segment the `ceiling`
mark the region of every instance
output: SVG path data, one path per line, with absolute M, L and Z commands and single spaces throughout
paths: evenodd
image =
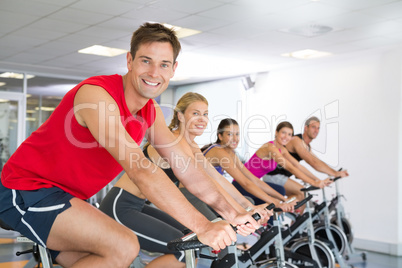
M 20 70 L 36 74 L 50 74 L 54 77 L 62 76 L 66 78 L 79 79 L 94 75 L 120 73 L 126 73 L 125 55 L 110 58 L 76 53 L 80 49 L 97 44 L 128 50 L 132 32 L 140 25 L 147 21 L 161 22 L 202 31 L 203 33 L 181 39 L 182 47 L 176 77 L 184 80 L 170 82 L 175 85 L 262 72 L 304 61 L 297 59 L 281 56 L 281 54 L 303 49 L 314 49 L 333 53 L 332 57 L 344 56 L 350 53 L 390 48 L 402 45 L 402 1 L 388 0 L 323 0 L 319 1 L 299 0 L 28 0 L 0 0 L 0 70 Z M 317 36 L 310 36 L 326 26 L 333 30 Z M 299 28 L 298 33 L 293 30 Z

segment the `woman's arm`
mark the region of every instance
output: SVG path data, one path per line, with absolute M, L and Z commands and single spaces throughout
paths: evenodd
M 325 180 L 321 181 L 320 179 L 316 177 L 312 174 L 304 167 L 288 152 L 286 148 L 281 148 L 282 152 L 279 151 L 278 148 L 271 144 L 267 148 L 271 154 L 276 162 L 281 164 L 284 168 L 296 176 L 296 177 L 309 184 L 316 187 L 322 188 L 328 185 L 330 182 L 329 180 Z M 311 174 L 311 176 L 307 175 L 304 171 Z
M 286 198 L 271 187 L 266 183 L 260 179 L 258 178 L 247 169 L 237 156 L 236 157 L 235 162 L 237 167 L 241 170 L 242 174 L 252 181 L 266 193 L 271 196 L 281 201 L 286 201 Z
M 254 176 L 256 180 L 252 180 L 245 176 L 240 168 L 236 164 L 236 160 L 237 156 L 234 157 L 232 156 L 222 148 L 217 148 L 217 147 L 210 150 L 207 155 L 209 159 L 214 159 L 214 161 L 219 161 L 219 165 L 230 175 L 248 192 L 267 203 L 274 203 L 277 207 L 280 203 L 280 201 L 284 201 L 285 199 L 282 195 L 278 194 L 282 199 L 272 197 L 267 194 L 264 190 L 260 188 L 261 184 L 259 182 L 264 183 Z M 265 182 L 264 184 L 270 188 Z M 276 191 L 271 188 L 273 192 Z

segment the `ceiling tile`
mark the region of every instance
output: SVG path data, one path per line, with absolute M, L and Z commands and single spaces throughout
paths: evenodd
M 319 0 L 324 4 L 326 4 L 332 6 L 351 10 L 352 11 L 357 11 L 363 9 L 369 8 L 386 4 L 398 1 L 399 0 L 352 0 L 354 1 L 348 0 L 335 0 L 337 1 L 329 0 Z
M 87 0 L 83 1 L 77 1 L 70 6 L 70 7 L 82 10 L 90 11 L 91 12 L 104 14 L 116 16 L 121 15 L 130 11 L 131 10 L 136 8 L 139 4 L 137 3 L 126 2 L 120 1 L 98 0 Z
M 104 40 L 106 38 L 109 40 L 111 40 L 123 37 L 123 36 L 127 35 L 127 31 L 122 30 L 118 29 L 104 27 L 96 26 L 93 26 L 86 28 L 78 32 L 77 33 L 77 34 L 82 35 L 86 35 L 96 37 L 100 37 L 100 40 Z
M 38 64 L 45 61 L 52 59 L 54 59 L 54 56 L 51 55 L 46 53 L 40 53 L 42 54 L 36 53 L 32 53 L 32 51 L 26 51 L 28 52 L 19 53 L 7 58 L 6 60 L 9 61 L 26 64 L 34 64 L 32 65 Z
M 284 1 L 270 0 L 252 0 L 252 3 L 248 0 L 237 0 L 232 3 L 232 4 L 241 6 L 246 9 L 251 10 L 257 10 L 258 8 L 257 14 L 261 13 L 270 14 L 276 13 L 287 10 L 287 9 L 297 7 L 306 4 L 306 0 L 288 0 Z
M 29 25 L 29 27 L 33 30 L 36 28 L 44 30 L 57 31 L 59 31 L 65 33 L 71 33 L 79 31 L 88 27 L 88 25 L 86 24 L 73 22 L 69 22 L 57 20 L 53 19 L 43 18 Z
M 361 12 L 348 12 L 350 13 L 343 14 L 336 16 L 326 18 L 319 20 L 316 21 L 317 24 L 328 26 L 337 29 L 348 29 L 356 27 L 368 25 L 382 21 L 386 20 L 377 16 L 375 16 L 359 13 Z
M 380 17 L 389 19 L 393 19 L 402 18 L 402 1 L 396 1 L 391 3 L 366 9 L 361 10 L 361 12 L 367 14 Z
M 250 8 L 246 8 L 243 6 L 237 5 L 228 4 L 213 8 L 203 12 L 201 12 L 198 14 L 205 17 L 212 18 L 218 20 L 222 20 L 230 22 L 236 22 L 244 20 L 248 18 L 252 18 L 253 16 L 257 16 L 264 12 L 260 9 L 257 11 L 254 10 L 255 6 L 251 6 Z
M 319 2 L 310 2 L 310 3 L 286 10 L 287 11 L 279 12 L 278 14 L 285 17 L 296 17 L 299 19 L 308 21 L 313 22 L 317 20 L 323 19 L 334 16 L 343 14 L 348 12 L 348 10 L 329 6 L 322 4 Z
M 151 6 L 167 10 L 173 10 L 183 12 L 189 14 L 196 14 L 219 6 L 223 4 L 222 3 L 214 1 L 208 0 L 204 0 L 200 1 L 196 0 L 185 0 L 187 1 L 179 0 L 165 0 L 161 1 L 156 1 Z
M 362 48 L 366 49 L 370 49 L 372 48 L 386 46 L 391 45 L 395 43 L 395 41 L 385 37 L 374 37 L 372 38 L 366 39 L 350 42 L 348 44 Z
M 151 22 L 170 23 L 175 20 L 188 16 L 188 14 L 186 13 L 174 10 L 166 10 L 168 9 L 150 5 L 152 6 L 143 6 L 126 13 L 120 17 L 141 21 L 141 24 L 145 22 Z
M 32 16 L 40 16 L 38 17 L 46 16 L 60 9 L 60 6 L 54 5 L 50 3 L 41 3 L 31 1 L 17 0 L 1 0 L 1 4 L 0 6 L 2 11 L 7 11 L 15 13 L 28 14 Z
M 192 15 L 176 20 L 172 21 L 172 24 L 175 25 L 192 29 L 203 31 L 207 31 L 218 28 L 224 26 L 228 24 L 228 22 L 223 20 L 219 19 L 210 18 L 198 15 Z
M 4 34 L 9 33 L 23 27 L 32 23 L 39 19 L 39 17 L 30 15 L 14 13 L 15 12 L 7 12 L 0 10 L 0 25 L 2 25 L 2 27 L 0 27 L 0 35 Z
M 48 18 L 56 20 L 68 21 L 71 22 L 81 22 L 82 24 L 91 25 L 97 24 L 110 19 L 114 17 L 113 16 L 104 14 L 96 13 L 89 11 L 77 9 L 76 8 L 66 7 L 48 16 Z
M 19 36 L 23 36 L 27 38 L 35 38 L 50 41 L 50 40 L 54 40 L 66 35 L 67 34 L 59 31 L 54 31 L 38 29 L 33 30 L 33 29 L 29 27 L 25 27 L 21 29 L 14 32 L 13 35 Z

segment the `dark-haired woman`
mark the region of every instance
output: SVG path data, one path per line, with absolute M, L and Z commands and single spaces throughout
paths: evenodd
M 274 189 L 266 183 L 262 181 L 251 173 L 243 164 L 235 152 L 239 142 L 240 136 L 238 123 L 233 119 L 228 118 L 221 121 L 218 127 L 217 136 L 217 142 L 211 145 L 204 146 L 202 150 L 205 156 L 209 161 L 222 175 L 224 170 L 234 179 L 233 185 L 244 195 L 252 198 L 255 204 L 260 204 L 266 202 L 273 202 L 277 207 L 281 207 L 285 211 L 289 211 L 293 210 L 293 203 L 289 204 L 283 202 L 288 200 L 285 196 Z

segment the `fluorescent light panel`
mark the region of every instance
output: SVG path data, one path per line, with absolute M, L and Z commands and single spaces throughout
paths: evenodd
M 43 107 L 38 108 L 40 107 L 35 107 L 35 110 L 50 111 L 54 111 L 55 109 L 55 107 L 47 107 L 41 106 Z
M 0 73 L 0 77 L 5 78 L 24 79 L 22 78 L 24 78 L 24 74 L 9 72 L 5 72 L 1 74 Z M 26 75 L 27 79 L 29 79 L 35 77 L 34 75 L 30 75 L 28 74 Z
M 166 23 L 162 24 L 166 27 L 175 31 L 176 35 L 179 39 L 182 38 L 194 35 L 201 33 L 201 31 L 187 28 L 182 27 L 169 24 Z
M 4 82 L 0 82 L 0 87 L 6 85 L 6 83 Z
M 332 53 L 320 51 L 309 49 L 304 49 L 306 50 L 301 50 L 289 53 L 285 53 L 280 55 L 286 57 L 291 57 L 301 59 L 308 59 L 322 57 L 328 56 L 333 54 Z
M 82 49 L 78 51 L 79 53 L 95 55 L 108 57 L 112 57 L 120 55 L 129 52 L 126 50 L 117 48 L 113 48 L 99 45 L 93 45 L 93 46 Z

